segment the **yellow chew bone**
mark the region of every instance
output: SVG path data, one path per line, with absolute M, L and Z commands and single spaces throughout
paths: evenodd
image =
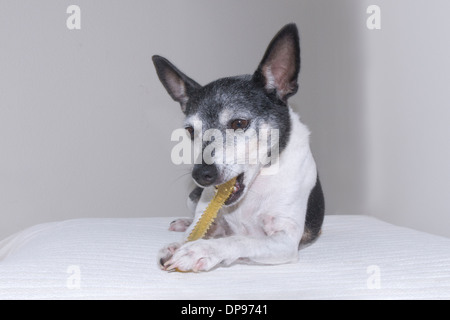
M 209 204 L 202 215 L 187 239 L 187 241 L 194 241 L 204 237 L 209 228 L 217 216 L 219 209 L 223 206 L 224 202 L 228 199 L 232 192 L 236 181 L 236 177 L 227 182 L 220 185 L 214 197 Z

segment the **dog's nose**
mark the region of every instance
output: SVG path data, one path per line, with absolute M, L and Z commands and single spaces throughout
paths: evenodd
M 218 175 L 218 173 L 217 169 L 215 165 L 198 164 L 194 166 L 192 173 L 192 177 L 196 180 L 196 182 L 202 186 L 209 186 L 213 184 L 216 180 Z

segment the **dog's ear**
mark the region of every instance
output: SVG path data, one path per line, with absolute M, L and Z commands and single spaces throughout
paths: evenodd
M 286 103 L 288 98 L 297 92 L 298 88 L 298 76 L 300 69 L 300 51 L 298 29 L 294 23 L 285 26 L 277 33 L 270 43 L 257 70 L 253 76 L 253 80 L 260 85 L 264 87 L 267 93 L 271 94 L 275 93 L 280 100 Z
M 189 99 L 189 98 L 196 89 L 201 88 L 199 84 L 184 74 L 179 70 L 170 62 L 166 59 L 155 54 L 152 58 L 154 64 L 159 78 L 161 82 L 164 86 L 171 97 L 176 101 L 180 103 L 182 111 L 185 112 L 186 110 L 186 105 Z

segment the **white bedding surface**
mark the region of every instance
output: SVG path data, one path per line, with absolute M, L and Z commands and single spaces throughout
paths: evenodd
M 370 217 L 360 216 L 326 216 L 322 235 L 316 243 L 300 251 L 299 262 L 292 264 L 272 266 L 235 265 L 225 268 L 219 268 L 207 273 L 170 273 L 159 270 L 156 263 L 157 252 L 165 244 L 181 240 L 181 234 L 166 230 L 172 218 L 88 219 L 82 219 L 42 224 L 25 230 L 0 242 L 0 299 L 226 299 L 450 299 L 450 239 L 440 237 L 388 224 Z

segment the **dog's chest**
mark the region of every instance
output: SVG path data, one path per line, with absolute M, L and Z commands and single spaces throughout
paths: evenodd
M 259 216 L 260 208 L 257 206 L 244 206 L 238 209 L 231 212 L 224 212 L 224 217 L 227 223 L 233 234 L 248 235 L 260 235 L 265 234 L 259 221 Z
M 267 194 L 267 188 L 263 188 L 264 186 L 255 181 L 255 183 L 249 191 L 244 200 L 238 204 L 240 205 L 230 208 L 224 208 L 222 214 L 228 225 L 234 234 L 249 235 L 264 235 L 264 229 L 262 217 L 272 211 L 273 201 L 277 201 L 274 198 L 275 195 L 269 196 Z

